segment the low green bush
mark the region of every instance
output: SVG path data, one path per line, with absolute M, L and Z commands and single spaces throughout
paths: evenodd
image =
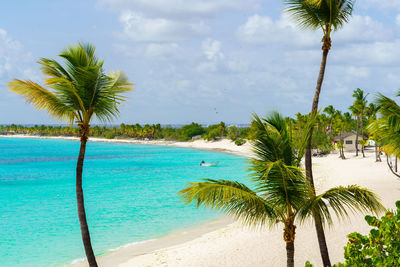
M 347 236 L 349 240 L 344 250 L 345 263 L 338 263 L 333 266 L 338 267 L 347 266 L 351 267 L 366 266 L 370 267 L 377 266 L 381 267 L 388 266 L 400 266 L 400 201 L 396 201 L 397 212 L 387 211 L 386 214 L 379 219 L 377 217 L 368 215 L 364 217 L 368 224 L 374 228 L 370 230 L 369 235 L 363 235 L 356 232 L 352 233 Z M 312 267 L 313 265 L 307 261 L 305 265 L 307 267 Z
M 246 143 L 246 140 L 241 138 L 239 138 L 235 140 L 235 144 L 238 146 L 240 146 Z

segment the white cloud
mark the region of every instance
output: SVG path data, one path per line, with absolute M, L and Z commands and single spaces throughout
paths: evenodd
M 333 35 L 334 40 L 345 42 L 367 42 L 382 41 L 386 40 L 391 39 L 392 35 L 391 30 L 386 28 L 382 23 L 373 19 L 369 16 L 354 15 L 351 19 L 349 23 Z
M 39 77 L 38 73 L 31 68 L 33 61 L 31 54 L 25 51 L 23 45 L 18 41 L 9 36 L 9 34 L 4 29 L 0 29 L 0 79 L 1 84 L 7 83 L 10 79 L 14 78 L 27 79 L 31 79 L 37 81 Z M 17 77 L 13 77 L 13 75 L 18 75 Z
M 160 44 L 156 43 L 152 43 L 147 45 L 145 52 L 146 57 L 154 59 L 166 59 L 174 57 L 178 55 L 180 48 L 178 44 L 174 43 Z
M 293 23 L 287 15 L 282 15 L 277 21 L 267 16 L 261 16 L 256 14 L 256 15 L 251 16 L 247 19 L 246 23 L 240 26 L 237 31 L 237 36 L 240 41 L 247 43 L 259 45 L 275 43 L 297 46 L 308 46 L 313 45 L 320 40 L 320 34 L 310 31 L 302 31 Z
M 217 40 L 212 40 L 211 38 L 207 38 L 207 39 L 203 41 L 202 46 L 203 53 L 206 55 L 207 59 L 215 61 L 221 59 L 225 58 L 224 57 L 223 53 L 221 51 L 221 42 Z
M 153 42 L 162 41 L 180 41 L 185 39 L 190 36 L 202 35 L 206 33 L 208 29 L 202 22 L 183 23 L 178 21 L 171 20 L 163 18 L 150 18 L 140 13 L 136 13 L 128 10 L 122 13 L 120 17 L 120 21 L 123 25 L 124 36 L 135 41 L 149 41 Z
M 400 59 L 400 40 L 393 40 L 395 41 L 380 42 L 357 44 L 352 44 L 337 50 L 333 54 L 331 58 L 333 59 L 335 63 L 344 64 L 349 63 L 353 64 L 357 64 L 357 66 L 397 66 Z
M 179 18 L 208 17 L 224 11 L 240 10 L 254 10 L 260 8 L 260 4 L 263 0 L 249 0 L 245 1 L 239 0 L 204 0 L 200 1 L 196 0 L 98 0 L 103 4 L 115 9 L 122 10 L 130 9 L 131 10 L 140 10 L 150 15 L 174 18 L 174 19 Z

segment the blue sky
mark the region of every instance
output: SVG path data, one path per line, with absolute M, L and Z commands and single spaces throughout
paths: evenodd
M 279 0 L 151 0 L 100 0 L 80 1 L 20 0 L 2 2 L 2 14 L 0 18 L 0 124 L 13 123 L 57 123 L 43 111 L 37 112 L 20 97 L 9 92 L 5 84 L 13 78 L 30 79 L 41 83 L 42 78 L 36 62 L 40 57 L 57 58 L 57 54 L 66 46 L 81 41 L 90 42 L 96 45 L 98 57 L 105 59 L 105 70 L 124 70 L 135 85 L 135 90 L 129 95 L 130 99 L 121 107 L 121 116 L 115 123 L 188 123 L 192 121 L 203 123 L 226 122 L 247 123 L 253 111 L 262 115 L 275 109 L 286 115 L 309 112 L 313 95 L 321 57 L 321 32 L 301 31 L 282 11 L 284 7 Z M 352 19 L 340 32 L 334 33 L 332 49 L 329 55 L 325 82 L 321 93 L 320 106 L 332 105 L 343 110 L 352 104 L 351 93 L 357 86 L 370 94 L 370 101 L 377 91 L 393 97 L 400 85 L 400 2 L 390 0 L 360 0 L 356 2 Z

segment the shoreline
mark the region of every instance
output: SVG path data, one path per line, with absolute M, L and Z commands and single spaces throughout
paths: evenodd
M 110 139 L 94 137 L 89 137 L 88 141 L 97 142 L 115 143 L 134 144 L 147 145 L 168 146 L 184 148 L 189 148 L 201 150 L 210 150 L 222 152 L 227 153 L 232 153 L 244 157 L 248 158 L 252 156 L 251 147 L 248 140 L 244 145 L 240 146 L 235 145 L 233 141 L 226 139 L 226 138 L 215 141 L 198 140 L 190 141 L 179 141 L 157 140 L 150 140 L 128 139 Z M 43 139 L 68 140 L 79 141 L 79 137 L 67 136 L 40 136 L 20 134 L 14 135 L 0 135 L 0 137 L 9 138 L 22 138 Z
M 131 258 L 147 254 L 164 248 L 171 247 L 183 244 L 187 242 L 192 241 L 208 233 L 225 228 L 234 223 L 233 219 L 225 215 L 218 216 L 218 218 L 203 222 L 187 228 L 181 228 L 174 230 L 166 235 L 158 238 L 143 241 L 124 244 L 116 248 L 111 248 L 97 257 L 98 262 L 103 266 L 116 266 L 130 260 Z M 243 157 L 251 157 L 251 152 L 250 145 L 247 141 L 243 146 L 238 146 L 228 139 L 224 139 L 216 141 L 211 141 L 199 140 L 183 142 L 176 141 L 156 140 L 120 139 L 107 139 L 103 138 L 89 137 L 88 141 L 112 143 L 137 144 L 144 145 L 170 146 L 174 147 L 216 151 L 226 153 L 234 154 Z M 78 137 L 64 136 L 44 136 L 24 135 L 20 134 L 18 135 L 0 135 L 0 137 L 9 138 L 20 138 L 43 139 L 80 141 Z M 88 265 L 84 258 L 71 260 L 69 264 L 63 265 L 73 267 L 83 267 Z
M 201 266 L 210 267 L 227 266 L 231 267 L 254 266 L 283 266 L 286 261 L 285 243 L 282 238 L 282 226 L 271 228 L 266 227 L 260 228 L 247 228 L 237 221 L 223 221 L 223 216 L 220 223 L 212 221 L 185 229 L 178 229 L 164 237 L 138 244 L 126 245 L 97 257 L 99 265 L 105 267 L 129 267 L 136 266 L 145 267 L 152 266 L 195 267 Z M 375 162 L 375 152 L 366 152 L 366 158 L 355 157 L 353 153 L 346 153 L 346 160 L 338 159 L 338 154 L 334 152 L 324 157 L 313 157 L 313 166 L 315 186 L 318 193 L 334 186 L 343 186 L 356 184 L 371 190 L 380 196 L 383 205 L 389 209 L 395 208 L 395 201 L 399 199 L 400 183 L 388 169 L 385 162 Z M 333 215 L 333 225 L 325 228 L 325 232 L 332 263 L 343 262 L 344 247 L 348 241 L 346 236 L 354 231 L 366 235 L 372 228 L 365 222 L 364 217 L 367 213 L 349 213 L 349 219 L 340 220 Z M 295 259 L 296 266 L 303 266 L 307 260 L 316 266 L 322 266 L 314 225 L 310 220 L 302 224 L 296 224 Z M 150 141 L 94 139 L 90 141 L 97 141 L 160 145 L 212 150 L 234 153 L 240 156 L 252 157 L 249 143 L 239 147 L 226 140 L 211 142 L 200 140 L 190 142 Z M 86 267 L 87 263 L 82 261 L 78 263 L 67 265 L 73 267 Z M 78 138 L 67 138 L 74 141 Z
M 123 245 L 116 248 L 112 248 L 103 254 L 96 256 L 97 261 L 100 266 L 118 266 L 126 262 L 135 257 L 141 256 L 166 248 L 178 246 L 196 239 L 214 231 L 224 228 L 235 222 L 232 218 L 222 215 L 221 217 L 207 222 L 203 222 L 190 227 L 177 229 L 164 236 L 157 238 L 138 242 L 134 242 Z M 63 266 L 70 267 L 88 267 L 86 260 L 82 258 L 71 261 L 71 263 Z

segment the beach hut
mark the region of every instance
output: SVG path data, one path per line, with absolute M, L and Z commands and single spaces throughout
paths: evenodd
M 341 140 L 343 141 L 344 150 L 347 152 L 355 152 L 356 136 L 357 136 L 356 132 L 345 132 L 340 135 L 335 137 L 334 136 L 334 141 L 337 142 Z M 358 139 L 359 140 L 361 140 L 362 138 L 361 134 L 359 134 Z M 367 140 L 368 139 L 365 135 L 364 137 L 363 140 Z M 361 151 L 361 145 L 360 145 L 358 147 Z

